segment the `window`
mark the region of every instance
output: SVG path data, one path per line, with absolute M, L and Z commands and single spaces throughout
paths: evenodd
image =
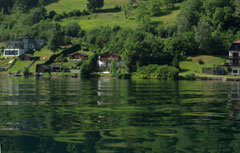
M 10 55 L 16 56 L 14 55 L 18 55 L 18 50 L 5 50 L 5 55 L 12 56 Z
M 238 70 L 233 70 L 233 73 L 238 73 Z
M 238 57 L 240 55 L 237 53 L 233 53 L 233 57 Z

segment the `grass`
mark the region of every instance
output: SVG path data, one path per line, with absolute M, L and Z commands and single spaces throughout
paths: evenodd
M 77 10 L 84 11 L 82 10 L 87 9 L 86 6 L 87 4 L 87 0 L 59 0 L 58 2 L 52 3 L 46 6 L 46 8 L 48 11 L 52 11 L 53 10 L 58 13 L 66 12 L 70 12 L 72 10 Z M 129 0 L 105 0 L 104 3 L 104 7 L 101 9 L 114 8 L 116 6 L 121 6 L 129 2 L 127 1 Z
M 48 60 L 53 54 L 53 52 L 49 50 L 45 47 L 40 51 L 36 51 L 34 52 L 34 56 L 39 56 L 40 58 L 40 60 L 36 62 L 30 67 L 29 71 L 35 73 L 36 71 L 36 65 L 38 64 L 42 64 L 46 61 L 41 59 L 43 59 L 43 57 L 47 57 Z M 25 67 L 27 67 L 33 62 L 31 61 L 15 61 L 17 62 L 13 65 L 14 66 L 7 71 L 15 72 L 19 71 L 23 72 L 25 69 Z M 6 61 L 5 59 L 4 61 Z
M 221 57 L 210 56 L 206 55 L 201 55 L 203 56 L 190 57 L 185 61 L 180 62 L 180 67 L 182 70 L 179 75 L 182 76 L 186 76 L 187 74 L 194 73 L 196 75 L 207 75 L 202 73 L 202 68 L 207 67 L 211 68 L 212 67 L 219 65 L 223 65 L 226 61 L 226 59 Z M 203 62 L 203 64 L 199 64 L 198 60 L 202 60 Z
M 116 26 L 120 26 L 123 28 L 130 28 L 135 29 L 138 27 L 138 23 L 135 20 L 133 15 L 128 19 L 125 18 L 124 13 L 123 11 L 117 12 L 111 12 L 110 10 L 108 13 L 106 9 L 112 9 L 116 7 L 117 6 L 123 6 L 123 5 L 128 3 L 128 0 L 105 0 L 104 7 L 101 9 L 106 12 L 102 13 L 94 13 L 88 16 L 85 16 L 69 18 L 63 19 L 60 23 L 61 25 L 65 25 L 70 22 L 74 21 L 78 22 L 82 29 L 87 30 L 88 30 L 102 26 L 108 26 L 112 27 Z M 58 2 L 47 5 L 46 8 L 49 11 L 55 10 L 58 13 L 67 12 L 71 11 L 75 9 L 79 10 L 83 11 L 82 10 L 86 9 L 86 1 L 88 0 L 71 0 L 71 2 L 68 1 L 70 0 L 59 0 Z M 152 21 L 158 24 L 162 24 L 165 26 L 171 26 L 175 24 L 176 22 L 177 17 L 180 12 L 180 9 L 176 9 L 177 10 L 173 10 L 164 15 L 157 17 L 151 17 Z M 175 8 L 179 8 L 181 7 L 181 3 L 179 4 L 175 4 Z M 134 10 L 133 13 L 134 14 Z

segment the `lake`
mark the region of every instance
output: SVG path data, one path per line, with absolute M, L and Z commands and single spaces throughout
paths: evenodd
M 146 153 L 219 153 L 230 153 L 239 152 L 240 148 L 240 82 L 194 81 L 173 81 L 139 80 L 97 79 L 55 78 L 47 79 L 3 77 L 0 80 L 0 135 L 1 153 Z

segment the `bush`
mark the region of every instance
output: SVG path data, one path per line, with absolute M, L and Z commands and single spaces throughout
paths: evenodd
M 186 80 L 196 80 L 195 74 L 193 73 L 189 73 L 191 74 L 187 74 L 185 77 Z
M 134 73 L 133 77 L 135 78 L 148 79 L 152 79 L 169 80 L 176 80 L 178 78 L 178 74 L 179 70 L 178 69 L 171 66 L 163 65 L 164 66 L 154 65 L 147 65 L 149 66 L 144 66 L 139 68 L 136 73 Z
M 82 64 L 80 70 L 80 75 L 84 77 L 86 77 L 90 76 L 91 72 L 92 72 L 90 66 L 91 65 L 87 62 L 86 62 Z
M 198 62 L 200 65 L 204 64 L 203 60 L 202 59 L 198 59 Z
M 29 69 L 25 67 L 24 70 L 23 75 L 25 76 L 33 74 L 29 71 Z

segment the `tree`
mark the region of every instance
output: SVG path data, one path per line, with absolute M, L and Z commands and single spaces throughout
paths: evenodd
M 88 0 L 87 5 L 88 10 L 91 12 L 95 11 L 97 7 L 98 8 L 102 8 L 104 5 L 104 0 Z
M 76 37 L 77 37 L 81 29 L 81 28 L 78 23 L 73 21 L 74 22 L 71 22 L 64 27 L 64 31 L 67 36 Z
M 148 4 L 148 8 L 151 15 L 153 16 L 160 15 L 161 11 L 161 7 L 160 9 L 161 6 L 161 2 L 158 0 L 150 0 Z

